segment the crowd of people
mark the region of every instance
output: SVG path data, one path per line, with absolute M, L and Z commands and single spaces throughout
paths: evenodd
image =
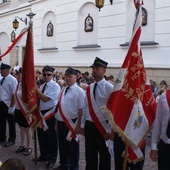
M 109 118 L 102 111 L 100 107 L 106 105 L 108 99 L 113 90 L 114 84 L 114 76 L 105 76 L 108 63 L 100 58 L 96 57 L 94 61 L 90 67 L 92 68 L 92 75 L 88 72 L 82 73 L 78 70 L 71 67 L 66 69 L 64 74 L 60 72 L 56 72 L 54 68 L 48 65 L 43 67 L 42 71 L 36 70 L 35 74 L 36 84 L 36 89 L 39 100 L 39 109 L 43 124 L 40 125 L 37 129 L 40 153 L 40 154 L 36 161 L 47 161 L 46 168 L 49 169 L 53 167 L 57 159 L 58 149 L 60 157 L 59 160 L 60 165 L 55 170 L 79 170 L 79 136 L 84 134 L 85 140 L 85 150 L 86 170 L 111 170 L 111 155 L 114 154 L 115 160 L 115 170 L 122 170 L 123 162 L 122 153 L 124 149 L 124 144 L 119 136 L 114 133 L 109 123 Z M 0 68 L 1 72 L 0 87 L 0 143 L 4 143 L 4 147 L 9 147 L 15 144 L 16 135 L 15 124 L 16 122 L 20 128 L 20 146 L 16 149 L 16 153 L 22 153 L 26 156 L 31 154 L 32 150 L 31 142 L 32 138 L 32 130 L 30 126 L 31 120 L 31 115 L 29 114 L 28 105 L 22 101 L 22 67 L 16 67 L 11 73 L 11 66 L 7 64 L 2 63 Z M 152 138 L 152 143 L 150 156 L 153 161 L 158 161 L 159 170 L 169 170 L 170 166 L 168 163 L 170 152 L 166 153 L 166 150 L 170 151 L 170 139 L 165 132 L 167 128 L 167 125 L 170 130 L 170 125 L 169 120 L 170 114 L 169 110 L 170 96 L 168 92 L 168 86 L 165 80 L 160 82 L 160 87 L 158 90 L 151 79 L 150 82 L 151 86 L 158 105 L 155 122 L 153 127 Z M 127 164 L 127 168 L 134 170 L 142 170 L 143 168 L 144 160 L 137 163 L 131 163 Z M 8 122 L 9 130 L 9 138 L 6 137 L 6 121 Z M 4 165 L 7 162 L 4 162 L 0 169 L 5 170 Z M 146 152 L 143 148 L 142 153 Z M 15 160 L 15 162 L 19 162 L 19 160 Z

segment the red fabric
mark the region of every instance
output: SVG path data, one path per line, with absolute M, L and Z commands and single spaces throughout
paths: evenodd
M 170 90 L 167 90 L 166 92 L 166 96 L 169 107 L 170 107 Z
M 89 109 L 90 115 L 95 125 L 98 129 L 102 136 L 103 136 L 107 133 L 106 132 L 104 128 L 98 119 L 93 109 L 90 95 L 90 86 L 88 86 L 86 90 L 88 102 Z
M 133 151 L 130 147 L 128 147 L 128 151 L 129 155 L 128 159 L 131 160 L 133 160 L 135 162 L 136 161 L 137 163 L 137 157 Z M 142 150 L 146 143 L 146 140 L 142 141 L 141 145 L 140 146 L 141 151 Z
M 30 124 L 32 128 L 36 128 L 39 125 L 41 118 L 37 104 L 38 102 L 38 98 L 36 90 L 36 86 L 34 66 L 34 60 L 33 43 L 31 29 L 30 27 L 28 30 L 26 46 L 25 54 L 23 62 L 22 79 L 22 101 L 28 104 L 29 111 L 32 116 L 32 120 L 31 124 Z
M 116 88 L 117 84 L 116 84 L 114 89 L 108 100 L 107 104 L 107 108 L 110 110 L 113 115 L 114 121 L 115 123 L 122 131 L 117 131 L 117 133 L 121 133 L 120 135 L 125 142 L 128 140 L 132 142 L 133 144 L 133 139 L 126 138 L 126 134 L 124 134 L 124 131 L 130 118 L 134 104 L 138 102 L 139 100 L 141 101 L 143 110 L 146 117 L 149 123 L 149 128 L 151 127 L 155 118 L 156 108 L 156 102 L 152 92 L 151 86 L 147 84 L 147 79 L 146 72 L 144 66 L 141 49 L 140 48 L 139 40 L 141 33 L 141 12 L 139 17 L 138 15 L 133 30 L 132 39 L 125 59 L 122 68 L 126 68 L 126 72 L 122 86 L 118 88 Z M 128 151 L 129 155 L 128 158 L 133 161 L 137 159 L 137 157 L 131 148 L 129 148 Z M 141 143 L 140 148 L 142 149 L 144 145 L 144 139 L 146 138 L 141 138 L 139 143 Z M 140 5 L 138 11 L 137 16 L 141 11 L 141 7 Z M 147 133 L 149 131 L 146 131 L 146 135 Z
M 46 117 L 45 116 L 45 120 L 47 120 L 54 116 L 56 114 L 54 112 L 52 113 Z
M 0 61 L 2 61 L 1 52 L 1 48 L 0 51 Z
M 15 47 L 25 33 L 27 32 L 28 28 L 24 30 L 14 41 L 11 45 L 6 51 L 6 52 L 1 55 L 1 52 L 0 55 L 0 59 L 6 55 Z M 0 60 L 0 61 L 1 61 L 2 60 Z

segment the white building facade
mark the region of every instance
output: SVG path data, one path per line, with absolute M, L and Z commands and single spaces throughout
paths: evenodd
M 113 0 L 113 5 L 110 5 L 110 0 L 105 0 L 105 4 L 101 11 L 95 6 L 95 0 L 0 0 L 0 45 L 1 53 L 5 52 L 11 44 L 12 23 L 15 17 L 25 18 L 27 14 L 31 11 L 36 14 L 33 19 L 34 57 L 35 66 L 39 68 L 47 64 L 55 67 L 59 71 L 64 71 L 66 67 L 70 66 L 78 68 L 82 71 L 91 70 L 89 67 L 97 56 L 103 59 L 109 63 L 107 74 L 117 75 L 126 55 L 135 17 L 135 9 L 133 5 L 133 0 Z M 170 1 L 164 0 L 144 0 L 143 11 L 144 22 L 142 27 L 141 44 L 144 62 L 149 78 L 155 80 L 157 83 L 164 79 L 170 84 L 170 30 Z M 25 35 L 13 51 L 2 59 L 5 62 L 14 65 L 14 60 L 17 60 L 21 66 L 24 53 L 26 36 Z M 17 36 L 26 26 L 26 24 L 18 19 L 19 23 L 19 28 L 14 30 Z

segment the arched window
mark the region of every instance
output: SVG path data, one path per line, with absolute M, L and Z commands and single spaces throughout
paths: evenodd
M 41 48 L 37 50 L 42 51 L 47 49 L 50 50 L 54 50 L 58 49 L 56 47 L 56 16 L 54 12 L 52 11 L 48 11 L 48 12 L 44 14 L 42 21 L 42 35 L 41 37 L 42 39 L 40 43 Z
M 142 7 L 142 27 L 141 42 L 154 42 L 155 40 L 155 1 L 145 1 L 144 5 Z M 126 34 L 125 41 L 128 42 L 130 41 L 131 35 L 132 30 L 136 14 L 136 7 L 135 9 L 133 1 L 128 1 L 127 4 L 127 11 L 126 15 L 127 19 L 126 28 Z
M 91 2 L 86 2 L 88 3 L 83 4 L 79 10 L 78 15 L 78 27 L 77 46 L 72 48 L 75 48 L 73 49 L 82 48 L 96 48 L 100 47 L 98 44 L 98 13 L 99 13 L 97 8 L 96 8 L 95 4 Z

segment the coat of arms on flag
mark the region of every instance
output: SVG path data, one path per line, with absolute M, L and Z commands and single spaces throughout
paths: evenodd
M 154 119 L 155 119 L 156 105 L 155 99 L 152 92 L 151 87 L 147 78 L 142 56 L 142 52 L 140 46 L 141 25 L 142 17 L 142 11 L 141 7 L 142 3 L 138 0 L 134 0 L 134 4 L 136 8 L 136 18 L 133 29 L 132 36 L 129 47 L 128 51 L 123 64 L 121 68 L 115 85 L 112 93 L 109 98 L 106 106 L 108 110 L 108 114 L 112 128 L 122 139 L 128 148 L 128 153 L 127 153 L 129 161 L 133 161 L 134 163 L 143 158 L 143 154 L 141 150 L 144 146 L 144 142 L 147 135 L 151 130 Z

